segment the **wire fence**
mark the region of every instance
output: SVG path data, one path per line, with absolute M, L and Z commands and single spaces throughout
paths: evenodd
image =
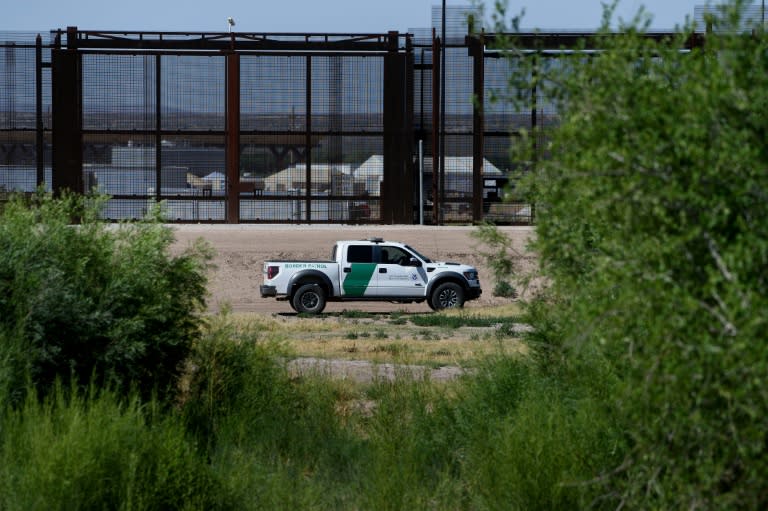
M 97 191 L 111 196 L 102 215 L 113 220 L 141 218 L 159 202 L 169 222 L 375 223 L 467 223 L 484 221 L 524 224 L 535 222 L 533 205 L 506 200 L 515 182 L 509 178 L 530 164 L 509 159 L 520 129 L 545 128 L 558 122 L 553 104 L 536 89 L 509 90 L 508 78 L 517 64 L 487 46 L 494 34 L 466 35 L 466 26 L 455 21 L 467 13 L 454 8 L 444 42 L 437 30 L 415 30 L 412 34 L 350 35 L 295 34 L 117 33 L 85 32 L 73 28 L 40 36 L 22 33 L 0 35 L 0 192 L 73 189 L 79 192 Z M 559 47 L 574 40 L 573 35 L 532 34 L 526 39 L 532 48 Z M 540 53 L 541 66 L 554 65 L 557 55 Z M 512 94 L 517 101 L 503 101 L 504 94 Z

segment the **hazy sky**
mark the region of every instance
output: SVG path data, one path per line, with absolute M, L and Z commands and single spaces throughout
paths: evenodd
M 442 5 L 438 0 L 186 0 L 3 0 L 5 6 L 0 17 L 0 31 L 44 31 L 73 25 L 85 30 L 126 31 L 198 31 L 227 32 L 226 18 L 231 15 L 236 21 L 235 30 L 246 32 L 308 32 L 381 33 L 391 30 L 405 30 L 431 26 L 431 5 Z M 603 0 L 509 0 L 509 11 L 516 13 L 525 8 L 524 28 L 592 30 L 600 24 Z M 706 4 L 708 0 L 621 0 L 618 12 L 619 17 L 630 18 L 642 4 L 654 16 L 653 29 L 671 29 L 685 21 L 686 16 L 693 16 L 694 5 Z M 470 5 L 468 0 L 448 0 L 447 5 Z

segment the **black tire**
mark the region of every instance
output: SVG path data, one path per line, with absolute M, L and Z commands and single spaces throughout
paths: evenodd
M 446 283 L 439 284 L 433 291 L 429 301 L 430 307 L 434 310 L 441 310 L 451 308 L 462 308 L 464 304 L 464 291 L 461 286 L 452 282 L 444 282 Z
M 299 313 L 318 314 L 322 313 L 326 305 L 326 294 L 322 287 L 314 283 L 301 285 L 291 298 L 291 303 L 294 309 Z

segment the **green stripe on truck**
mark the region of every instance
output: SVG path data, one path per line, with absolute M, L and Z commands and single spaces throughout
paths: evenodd
M 345 296 L 356 297 L 363 296 L 377 267 L 377 263 L 351 263 L 351 273 L 346 273 L 343 284 L 343 288 Z

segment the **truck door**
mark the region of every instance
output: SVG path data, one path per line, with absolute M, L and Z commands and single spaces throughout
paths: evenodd
M 376 275 L 376 295 L 384 297 L 388 296 L 395 297 L 425 297 L 427 276 L 424 268 L 413 264 L 411 259 L 416 257 L 403 248 L 397 246 L 379 245 L 378 250 L 378 263 Z
M 341 265 L 341 288 L 342 296 L 351 297 L 374 296 L 375 280 L 375 272 L 377 265 L 374 261 L 373 245 L 357 245 L 351 244 L 347 246 L 347 250 Z

